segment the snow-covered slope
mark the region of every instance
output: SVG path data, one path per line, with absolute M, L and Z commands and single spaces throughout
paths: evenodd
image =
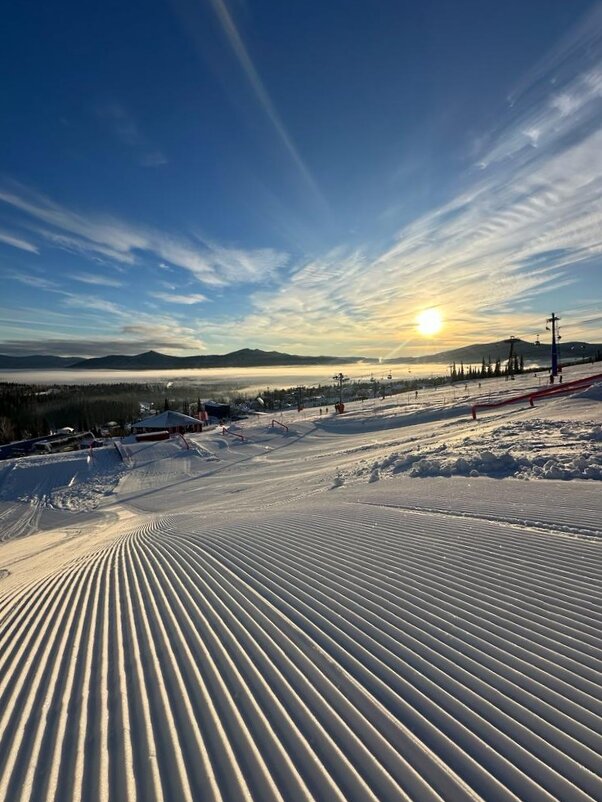
M 270 416 L 246 421 L 228 435 L 216 431 L 190 437 L 190 449 L 175 441 L 124 446 L 126 459 L 88 476 L 65 460 L 55 472 L 25 461 L 4 468 L 1 507 L 27 507 L 29 499 L 63 500 L 60 525 L 0 545 L 0 733 L 0 800 L 259 800 L 567 800 L 602 800 L 602 597 L 602 507 L 598 474 L 566 468 L 582 456 L 589 466 L 600 464 L 600 399 L 594 390 L 524 408 L 497 410 L 473 422 L 468 412 L 475 393 L 466 398 L 452 397 L 449 389 L 352 407 L 348 416 L 288 413 L 272 428 Z M 531 469 L 542 458 L 564 466 L 563 482 Z M 502 461 L 510 454 L 520 468 L 493 470 L 482 454 L 488 451 Z M 439 471 L 415 471 L 421 460 L 439 461 Z M 83 501 L 80 512 L 69 491 L 79 483 Z M 520 391 L 501 382 L 492 392 Z

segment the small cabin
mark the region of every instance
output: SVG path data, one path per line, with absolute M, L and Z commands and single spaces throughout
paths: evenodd
M 184 434 L 188 432 L 198 432 L 202 431 L 202 422 L 195 418 L 185 414 L 171 410 L 167 410 L 161 414 L 147 418 L 132 424 L 132 431 L 134 434 L 158 431 L 166 431 L 170 434 Z

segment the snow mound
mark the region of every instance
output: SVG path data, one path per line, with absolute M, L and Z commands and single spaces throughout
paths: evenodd
M 487 431 L 474 429 L 465 436 L 449 436 L 449 440 L 428 444 L 424 441 L 409 444 L 406 451 L 394 451 L 368 465 L 359 465 L 354 474 L 359 477 L 368 474 L 371 482 L 385 474 L 406 474 L 413 477 L 449 477 L 453 476 L 534 479 L 573 479 L 602 480 L 602 425 L 587 421 L 535 419 L 502 424 Z
M 422 459 L 415 463 L 410 472 L 410 476 L 467 476 L 474 477 L 481 476 L 505 478 L 510 477 L 527 479 L 534 478 L 563 480 L 576 479 L 602 479 L 602 461 L 597 457 L 589 455 L 570 459 L 559 457 L 537 457 L 533 459 L 524 456 L 516 457 L 510 452 L 493 453 L 487 450 L 470 458 L 461 457 L 450 460 Z
M 31 457 L 17 460 L 8 460 L 0 467 L 0 502 L 22 502 L 60 510 L 89 511 L 95 508 L 104 497 L 111 494 L 124 471 L 119 455 L 114 447 L 96 449 L 90 454 L 86 451 L 80 451 Z

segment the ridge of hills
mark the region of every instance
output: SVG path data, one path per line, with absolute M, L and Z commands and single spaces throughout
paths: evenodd
M 502 362 L 508 359 L 510 346 L 507 340 L 502 340 L 486 343 L 479 343 L 443 351 L 425 357 L 404 357 L 385 361 L 394 363 L 421 362 L 463 362 L 467 364 L 478 364 L 484 359 L 494 362 L 499 358 Z M 562 341 L 559 345 L 559 354 L 562 361 L 574 361 L 584 358 L 597 357 L 602 351 L 602 343 L 589 343 L 582 341 Z M 521 356 L 526 360 L 533 361 L 540 360 L 545 363 L 549 362 L 551 345 L 547 343 L 535 343 L 522 340 L 517 338 L 514 342 L 514 354 Z
M 70 366 L 75 369 L 112 369 L 116 370 L 129 369 L 141 370 L 148 369 L 192 369 L 222 367 L 257 367 L 261 366 L 301 364 L 305 365 L 324 364 L 332 364 L 362 360 L 362 357 L 304 356 L 257 349 L 246 348 L 221 355 L 196 355 L 181 357 L 166 355 L 153 351 L 131 356 L 115 355 L 85 359 Z
M 223 367 L 257 367 L 295 365 L 335 365 L 353 362 L 378 363 L 376 358 L 356 356 L 339 357 L 323 355 L 317 356 L 298 355 L 258 349 L 243 348 L 236 351 L 220 355 L 194 355 L 181 357 L 164 354 L 151 350 L 140 354 L 130 355 L 116 354 L 84 359 L 80 357 L 64 357 L 40 354 L 22 356 L 0 355 L 0 369 L 142 370 L 197 369 Z M 418 357 L 400 357 L 381 360 L 385 364 L 452 363 L 478 364 L 483 360 L 504 360 L 508 358 L 509 346 L 506 340 L 480 343 Z M 602 344 L 574 341 L 560 344 L 560 355 L 562 360 L 567 361 L 599 357 L 602 353 Z M 529 361 L 540 360 L 547 363 L 549 354 L 549 344 L 538 344 L 516 339 L 513 352 Z

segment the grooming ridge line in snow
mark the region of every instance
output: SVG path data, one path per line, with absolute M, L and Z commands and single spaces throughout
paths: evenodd
M 467 461 L 487 451 L 531 462 L 575 459 L 576 444 L 598 465 L 600 401 L 593 390 L 513 414 L 492 413 L 472 422 L 464 404 L 445 408 L 440 391 L 428 394 L 416 405 L 392 399 L 370 411 L 357 405 L 348 416 L 284 415 L 288 433 L 264 418 L 243 422 L 244 443 L 212 432 L 190 436 L 190 451 L 174 441 L 125 445 L 129 467 L 109 448 L 90 474 L 69 455 L 54 455 L 55 473 L 34 460 L 0 467 L 0 508 L 13 527 L 0 552 L 0 686 L 0 802 L 239 800 L 478 800 L 583 802 L 602 799 L 602 597 L 602 508 L 597 477 L 536 481 L 467 476 L 413 478 L 399 463 L 405 458 Z M 19 527 L 34 506 L 38 517 Z

